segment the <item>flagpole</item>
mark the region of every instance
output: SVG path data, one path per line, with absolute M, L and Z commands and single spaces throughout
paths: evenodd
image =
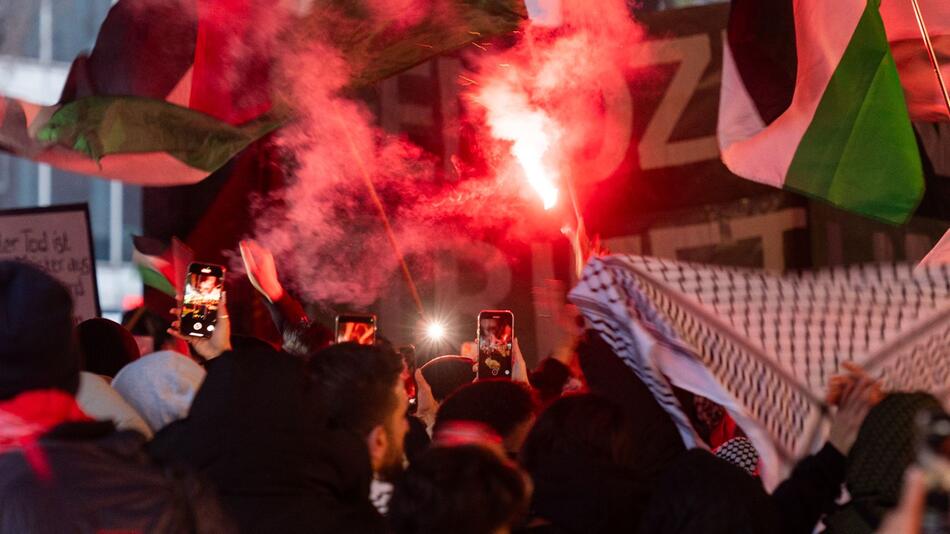
M 573 180 L 569 178 L 566 182 L 570 200 L 574 214 L 576 226 L 572 235 L 568 236 L 571 241 L 577 279 L 580 280 L 590 252 L 590 245 L 586 230 L 585 222 L 582 213 L 580 209 L 576 191 Z
M 350 150 L 366 186 L 370 197 L 382 221 L 387 238 L 400 266 L 405 281 L 420 318 L 425 319 L 426 317 L 423 305 L 415 283 L 391 225 L 384 206 L 378 194 L 367 167 L 355 142 L 341 115 L 337 112 L 337 118 L 340 122 Z
M 943 77 L 934 47 L 932 42 L 921 12 L 918 0 L 911 0 L 915 15 L 916 20 L 932 66 L 934 70 L 943 97 L 944 103 L 947 109 L 948 117 L 950 119 L 950 95 Z

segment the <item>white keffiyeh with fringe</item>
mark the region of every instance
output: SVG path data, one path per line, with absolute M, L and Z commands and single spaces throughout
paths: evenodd
M 885 390 L 921 390 L 943 395 L 950 384 L 950 267 L 939 265 L 914 269 L 914 265 L 871 265 L 786 275 L 757 270 L 693 264 L 640 256 L 616 255 L 591 259 L 569 299 L 578 306 L 590 324 L 639 377 L 674 420 L 687 446 L 705 447 L 674 396 L 671 384 L 722 404 L 750 438 L 761 454 L 763 481 L 771 490 L 786 474 L 797 459 L 819 447 L 827 434 L 827 409 L 823 401 L 828 380 L 840 372 L 842 362 L 855 362 L 883 381 Z

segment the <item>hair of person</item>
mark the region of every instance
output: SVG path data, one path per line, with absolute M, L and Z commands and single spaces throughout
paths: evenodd
M 484 534 L 494 532 L 517 521 L 526 511 L 531 491 L 526 478 L 516 467 L 489 450 L 475 445 L 450 447 L 433 447 L 418 457 L 395 487 L 390 506 L 390 522 L 396 534 Z
M 109 377 L 113 377 L 126 365 L 139 358 L 140 354 L 138 346 L 132 333 L 116 322 L 103 318 L 92 318 L 79 323 L 76 329 L 83 359 L 83 369 L 93 373 Z
M 327 347 L 332 343 L 333 339 L 332 331 L 317 322 L 309 322 L 305 321 L 298 324 L 286 327 L 282 333 L 282 349 L 287 353 L 296 356 L 303 357 L 307 357 Z
M 552 357 L 548 357 L 543 359 L 535 369 L 529 374 L 529 379 L 532 386 L 537 392 L 543 405 L 549 404 L 561 396 L 564 387 L 572 376 L 569 367 L 560 361 Z
M 476 374 L 473 368 L 474 361 L 464 356 L 454 355 L 442 355 L 427 362 L 420 368 L 426 381 L 429 383 L 435 400 L 441 402 L 459 388 L 472 382 L 475 378 Z
M 774 503 L 756 478 L 750 476 L 743 470 L 701 449 L 693 449 L 682 453 L 663 474 L 657 483 L 641 520 L 639 532 L 645 533 L 661 532 L 671 534 L 683 534 L 701 532 L 708 534 L 756 534 L 780 531 L 779 515 Z
M 632 467 L 637 460 L 634 437 L 635 431 L 633 423 L 621 406 L 606 398 L 595 394 L 585 393 L 566 396 L 553 402 L 542 412 L 528 436 L 521 452 L 522 464 L 529 472 L 533 472 L 546 458 L 581 457 L 623 467 Z
M 347 429 L 366 434 L 378 425 L 384 424 L 399 402 L 394 390 L 404 369 L 402 357 L 391 349 L 379 346 L 367 346 L 354 343 L 345 343 L 333 345 L 314 354 L 307 364 L 313 384 L 313 392 L 331 427 Z
M 481 380 L 462 387 L 446 398 L 439 408 L 436 419 L 436 430 L 448 421 L 472 421 L 485 424 L 503 438 L 507 437 L 519 425 L 527 421 L 537 412 L 537 402 L 532 390 L 526 385 L 508 380 Z

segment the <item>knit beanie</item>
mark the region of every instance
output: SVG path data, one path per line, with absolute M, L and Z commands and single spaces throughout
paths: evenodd
M 74 395 L 78 389 L 80 360 L 74 339 L 72 298 L 68 290 L 58 281 L 36 267 L 25 263 L 10 261 L 0 261 L 0 400 L 10 399 L 25 391 L 41 389 L 59 389 Z
M 435 400 L 440 402 L 460 387 L 475 380 L 474 361 L 466 357 L 455 355 L 446 355 L 432 359 L 420 368 L 427 383 L 429 383 Z

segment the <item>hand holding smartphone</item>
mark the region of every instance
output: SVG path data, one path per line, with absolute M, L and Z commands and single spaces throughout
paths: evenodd
M 218 311 L 223 294 L 225 270 L 223 266 L 210 264 L 193 263 L 188 266 L 185 282 L 185 289 L 181 309 L 179 330 L 183 336 L 198 338 L 210 337 L 214 332 L 217 325 Z
M 514 323 L 513 313 L 509 310 L 482 310 L 478 316 L 478 366 L 477 379 L 500 378 L 511 379 L 513 363 Z

